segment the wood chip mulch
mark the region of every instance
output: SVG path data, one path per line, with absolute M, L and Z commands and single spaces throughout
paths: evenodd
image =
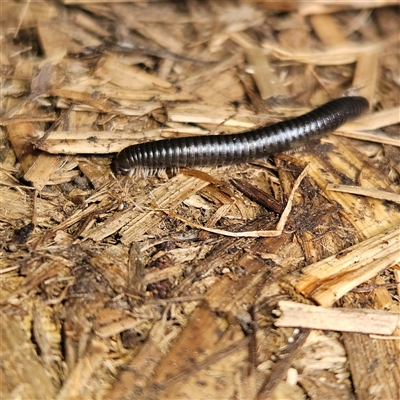
M 370 399 L 400 399 L 400 9 L 397 1 L 212 1 L 139 1 L 45 0 L 21 2 L 12 0 L 0 3 L 1 32 L 0 161 L 0 359 L 0 398 L 5 399 Z M 333 98 L 347 95 L 365 96 L 372 106 L 368 114 L 314 143 L 249 164 L 165 171 L 149 176 L 120 177 L 112 168 L 114 153 L 134 143 L 171 137 L 233 133 L 300 115 Z

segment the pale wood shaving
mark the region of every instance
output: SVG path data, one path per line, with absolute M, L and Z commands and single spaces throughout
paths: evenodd
M 397 0 L 377 0 L 357 2 L 353 2 L 353 3 L 345 1 L 341 2 L 333 1 L 317 0 L 312 2 L 299 2 L 299 11 L 302 15 L 323 14 L 336 12 L 341 10 L 352 9 L 366 8 L 383 7 L 389 5 L 394 5 L 398 4 Z
M 247 35 L 242 32 L 233 32 L 228 35 L 245 49 L 250 69 L 251 69 L 262 99 L 266 99 L 275 96 L 287 96 L 288 92 L 278 76 L 274 72 L 269 63 L 267 58 L 263 53 L 262 49 L 258 46 L 256 42 Z
M 99 64 L 95 74 L 99 77 L 115 84 L 123 88 L 130 88 L 134 90 L 147 89 L 151 89 L 153 85 L 162 87 L 163 88 L 171 88 L 171 83 L 147 73 L 134 66 L 128 66 L 119 62 L 118 60 L 113 57 L 109 56 L 104 58 Z
M 362 116 L 356 121 L 350 122 L 341 127 L 338 131 L 357 130 L 371 130 L 378 129 L 383 127 L 400 123 L 400 107 L 395 107 L 383 110 L 367 115 Z
M 71 99 L 71 100 L 84 103 L 86 105 L 88 105 L 100 111 L 105 112 L 109 112 L 110 108 L 101 101 L 94 99 L 87 93 L 75 91 L 68 89 L 58 89 L 56 88 L 51 90 L 51 95 L 58 97 Z
M 68 50 L 75 51 L 79 51 L 80 46 L 72 41 L 69 36 L 66 32 L 59 31 L 54 24 L 55 20 L 52 22 L 45 21 L 38 26 L 38 33 L 41 39 L 42 45 L 46 56 L 57 62 L 63 58 L 66 54 Z
M 84 92 L 93 95 L 97 90 L 101 90 L 101 92 L 105 98 L 110 98 L 116 101 L 126 100 L 135 101 L 151 101 L 151 103 L 158 100 L 161 101 L 195 101 L 198 97 L 189 93 L 184 93 L 173 90 L 166 90 L 165 88 L 157 87 L 145 90 L 138 90 L 136 91 L 128 88 L 120 87 L 102 81 L 96 82 L 92 82 L 80 82 L 75 85 L 63 86 L 58 89 L 70 92 Z
M 400 254 L 398 250 L 400 243 L 400 230 L 399 226 L 394 226 L 385 232 L 372 237 L 348 249 L 341 254 L 334 255 L 311 265 L 303 269 L 301 277 L 291 276 L 287 277 L 296 290 L 308 297 L 313 299 L 319 304 L 325 306 L 331 306 L 339 299 L 349 291 L 360 284 L 375 276 L 384 269 L 389 268 L 400 262 Z
M 352 131 L 350 127 L 344 131 L 341 130 L 335 131 L 334 135 L 342 136 L 355 139 L 384 144 L 400 147 L 400 137 L 393 137 L 395 138 L 390 137 L 386 134 L 377 132 L 378 133 L 372 133 L 358 130 Z
M 281 301 L 277 304 L 282 314 L 275 323 L 276 326 L 294 327 L 327 330 L 354 332 L 369 334 L 391 335 L 400 324 L 400 314 L 381 310 L 360 310 L 345 308 L 330 308 L 313 306 L 289 301 Z
M 39 190 L 43 189 L 44 185 L 51 183 L 53 180 L 53 184 L 58 184 L 69 181 L 78 175 L 78 171 L 72 171 L 66 172 L 66 177 L 57 177 L 55 174 L 62 166 L 67 160 L 63 157 L 50 155 L 45 153 L 41 153 L 34 161 L 26 172 L 24 176 L 27 181 L 31 182 L 34 187 Z
M 381 51 L 387 46 L 394 45 L 399 41 L 398 37 L 393 37 L 383 42 L 381 42 L 366 44 L 351 44 L 344 46 L 336 46 L 333 48 L 329 48 L 322 52 L 291 51 L 271 43 L 263 43 L 263 47 L 274 54 L 274 56 L 281 60 L 295 60 L 302 63 L 316 65 L 339 65 L 353 63 L 357 61 L 362 54 L 368 54 Z
M 379 54 L 378 52 L 372 52 L 370 53 L 365 53 L 360 56 L 357 61 L 355 72 L 353 80 L 353 86 L 359 89 L 358 94 L 368 99 L 372 103 L 374 99 L 374 95 L 376 91 L 378 83 Z
M 214 77 L 228 70 L 235 68 L 243 62 L 243 54 L 237 53 L 226 59 L 225 59 L 218 63 L 196 73 L 184 80 L 180 83 L 183 90 L 188 93 L 192 93 L 210 79 L 214 79 Z
M 229 106 L 214 108 L 216 107 L 199 104 L 200 105 L 191 105 L 187 106 L 185 105 L 173 107 L 169 110 L 169 116 L 171 121 L 178 122 L 196 123 L 205 124 L 213 124 L 217 125 L 222 124 L 225 126 L 232 126 L 242 128 L 251 128 L 255 124 L 248 121 L 236 118 L 236 111 L 234 107 L 229 107 Z M 247 116 L 251 116 L 251 114 L 247 112 Z M 246 114 L 243 115 L 245 118 Z
M 364 188 L 356 186 L 348 185 L 338 185 L 328 184 L 326 189 L 332 191 L 337 191 L 345 193 L 349 193 L 357 195 L 366 196 L 378 199 L 390 201 L 400 204 L 400 195 L 395 193 L 388 192 L 381 190 Z
M 96 334 L 102 338 L 107 338 L 127 330 L 136 328 L 143 324 L 143 320 L 136 318 L 126 318 L 124 319 L 107 325 L 96 329 Z
M 158 282 L 165 279 L 169 279 L 175 276 L 180 274 L 182 271 L 182 267 L 178 265 L 178 266 L 167 267 L 161 271 L 157 269 L 154 270 L 150 270 L 147 272 L 144 280 L 146 284 L 150 284 L 153 283 Z
M 267 57 L 264 55 L 262 49 L 257 47 L 246 49 L 247 58 L 250 66 L 253 70 L 254 78 L 255 80 L 262 99 L 266 99 L 270 97 L 277 96 L 287 96 L 288 92 L 281 82 L 279 76 L 276 75 L 269 64 Z
M 324 43 L 328 46 L 345 45 L 349 45 L 349 42 L 345 35 L 342 28 L 334 18 L 331 14 L 316 14 L 310 16 L 310 22 L 315 32 L 321 40 Z
M 385 340 L 400 340 L 400 336 L 393 336 L 387 337 L 389 336 L 379 335 L 371 334 L 368 336 L 372 339 Z
M 31 201 L 27 195 L 20 196 L 22 194 L 10 188 L 0 187 L 0 215 L 3 220 L 15 220 L 26 217 L 29 217 L 32 211 L 32 205 Z

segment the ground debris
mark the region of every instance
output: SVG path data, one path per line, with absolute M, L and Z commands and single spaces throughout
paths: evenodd
M 27 2 L 2 2 L 0 117 L 0 307 L 0 353 L 3 364 L 0 382 L 0 398 L 112 399 L 241 398 L 251 399 L 399 398 L 400 373 L 399 328 L 398 324 L 400 280 L 398 246 L 400 176 L 399 145 L 399 9 L 396 1 L 301 2 L 239 1 L 134 2 L 74 0 Z M 150 172 L 122 178 L 113 166 L 113 154 L 132 144 L 174 137 L 243 132 L 252 127 L 297 116 L 328 100 L 345 95 L 362 95 L 370 101 L 371 112 L 315 143 L 250 164 Z

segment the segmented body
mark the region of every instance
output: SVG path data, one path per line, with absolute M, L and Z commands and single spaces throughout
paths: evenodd
M 303 144 L 310 139 L 315 139 L 335 130 L 345 123 L 358 117 L 367 111 L 369 107 L 368 101 L 364 97 L 354 96 L 335 99 L 303 115 L 271 125 L 259 127 L 238 134 L 216 135 L 176 138 L 149 142 L 130 146 L 124 149 L 117 155 L 115 160 L 117 169 L 124 174 L 132 174 L 136 172 L 152 173 L 168 168 L 191 167 L 213 165 L 224 165 L 242 163 L 265 157 L 271 154 L 291 149 Z

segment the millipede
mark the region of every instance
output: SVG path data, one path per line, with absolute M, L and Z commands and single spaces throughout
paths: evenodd
M 167 139 L 137 144 L 125 148 L 115 156 L 115 164 L 117 171 L 125 175 L 140 173 L 144 175 L 153 174 L 159 171 L 167 169 L 177 170 L 181 167 L 211 166 L 219 166 L 243 163 L 266 157 L 272 154 L 289 150 L 305 144 L 309 140 L 318 139 L 323 135 L 335 130 L 345 123 L 357 118 L 366 112 L 369 108 L 368 100 L 360 96 L 350 96 L 334 99 L 303 115 L 273 124 L 259 127 L 235 134 L 210 135 Z

